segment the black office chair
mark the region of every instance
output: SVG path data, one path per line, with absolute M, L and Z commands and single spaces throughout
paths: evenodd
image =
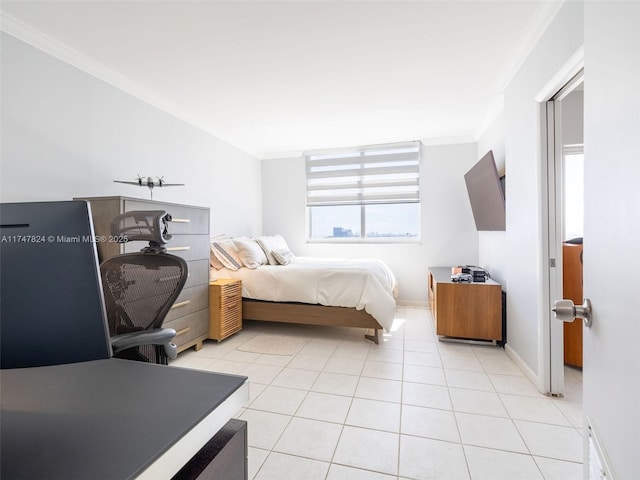
M 103 262 L 100 267 L 109 330 L 114 357 L 167 365 L 169 358 L 174 359 L 177 355 L 177 348 L 173 341 L 177 331 L 170 328 L 162 328 L 165 317 L 184 287 L 188 273 L 187 263 L 182 258 L 166 253 L 165 244 L 171 240 L 166 224 L 171 218 L 165 211 L 133 211 L 116 217 L 112 222 L 111 229 L 113 238 L 119 241 L 148 240 L 150 245 L 139 252 L 118 255 Z

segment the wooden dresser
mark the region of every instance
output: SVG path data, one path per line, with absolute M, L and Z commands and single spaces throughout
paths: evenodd
M 103 237 L 106 241 L 98 241 L 98 253 L 100 262 L 119 254 L 139 251 L 146 246 L 146 242 L 131 242 L 123 244 L 109 241 L 111 219 L 120 214 L 136 210 L 163 210 L 172 215 L 172 220 L 167 232 L 173 236 L 172 241 L 167 246 L 167 252 L 182 257 L 188 262 L 189 274 L 185 287 L 165 319 L 163 326 L 176 329 L 177 334 L 175 340 L 179 352 L 194 346 L 198 351 L 202 346 L 202 342 L 209 337 L 209 208 L 117 196 L 113 197 L 98 197 L 76 198 L 76 200 L 86 200 L 90 202 L 96 237 Z
M 451 282 L 451 267 L 429 267 L 428 288 L 429 307 L 432 311 L 438 336 L 460 339 L 490 341 L 494 343 L 503 342 L 502 317 L 502 286 L 489 278 L 486 282 L 460 283 Z

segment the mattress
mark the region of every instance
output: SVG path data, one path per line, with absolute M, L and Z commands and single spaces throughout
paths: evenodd
M 354 308 L 365 311 L 375 318 L 386 331 L 390 331 L 395 314 L 397 290 L 397 282 L 392 272 L 382 261 L 374 259 L 359 260 L 349 259 L 329 259 L 310 257 L 296 257 L 294 261 L 286 265 L 263 265 L 255 269 L 244 268 L 234 271 L 224 268 L 219 270 L 211 269 L 210 276 L 212 280 L 218 278 L 234 278 L 242 280 L 242 294 L 244 298 L 280 302 L 296 302 Z

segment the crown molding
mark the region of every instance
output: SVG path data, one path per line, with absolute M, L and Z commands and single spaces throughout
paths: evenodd
M 175 110 L 143 87 L 127 78 L 82 54 L 76 50 L 68 46 L 4 13 L 0 12 L 0 29 L 6 33 L 88 74 L 97 78 L 165 111 Z
M 503 112 L 504 108 L 504 94 L 500 94 L 498 98 L 494 99 L 489 107 L 484 119 L 481 123 L 479 127 L 474 131 L 473 137 L 478 141 L 482 138 L 502 112 Z
M 65 44 L 60 42 L 5 13 L 0 11 L 0 30 L 122 91 L 162 111 L 259 159 L 291 158 L 299 156 L 300 152 L 286 152 L 274 153 L 256 152 L 223 139 L 218 134 L 177 106 L 159 97 L 143 86 L 93 60 Z M 532 21 L 515 47 L 508 63 L 494 84 L 495 91 L 503 92 L 531 52 L 542 35 L 563 4 L 565 0 L 542 1 Z M 501 94 L 499 99 L 493 104 L 481 125 L 471 135 L 420 139 L 424 145 L 437 145 L 475 143 L 487 130 L 502 110 L 504 101 Z
M 477 140 L 471 135 L 464 135 L 460 136 L 426 138 L 417 140 L 424 146 L 436 146 L 460 144 L 477 143 Z M 259 158 L 262 160 L 276 160 L 281 159 L 304 158 L 304 151 L 286 151 L 282 152 L 266 153 Z M 395 142 L 398 143 L 407 143 L 405 142 Z M 352 147 L 345 147 L 349 149 Z M 323 149 L 317 149 L 321 151 Z
M 584 43 L 575 51 L 567 61 L 545 85 L 534 98 L 535 101 L 540 103 L 548 101 L 557 94 L 570 82 L 580 80 L 578 76 L 584 68 Z
M 55 58 L 76 68 L 176 118 L 254 157 L 259 159 L 259 154 L 248 149 L 223 139 L 209 128 L 175 105 L 162 99 L 143 86 L 91 59 L 65 44 L 60 42 L 5 13 L 0 11 L 0 30 L 50 55 Z
M 529 24 L 525 32 L 515 46 L 506 67 L 502 71 L 494 83 L 494 90 L 503 93 L 534 48 L 566 0 L 546 0 L 541 2 L 532 20 Z
M 292 158 L 304 158 L 304 152 L 300 150 L 301 151 L 292 151 L 280 152 L 268 153 L 264 154 L 259 158 L 262 160 L 291 159 Z
M 560 9 L 566 0 L 554 0 L 552 1 L 543 1 L 538 8 L 534 17 L 528 26 L 525 32 L 514 48 L 513 52 L 507 64 L 494 83 L 493 88 L 500 95 L 492 103 L 483 121 L 474 132 L 473 136 L 477 142 L 487 131 L 502 112 L 504 108 L 504 92 L 537 44 L 549 25 Z
M 430 138 L 426 138 L 420 139 L 421 143 L 425 146 L 433 146 L 450 145 L 459 144 L 476 143 L 476 139 L 471 135 L 460 135 L 462 136 L 438 137 Z

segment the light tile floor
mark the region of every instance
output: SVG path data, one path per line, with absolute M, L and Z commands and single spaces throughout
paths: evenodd
M 582 479 L 582 379 L 580 370 L 566 368 L 566 397 L 552 398 L 541 395 L 501 348 L 440 342 L 434 334 L 431 314 L 427 308 L 398 307 L 393 329 L 379 346 L 364 339 L 364 329 L 357 329 L 247 322 L 241 332 L 219 344 L 210 341 L 199 351 L 183 351 L 171 365 L 248 376 L 250 384 L 250 402 L 237 416 L 249 422 L 249 478 L 257 480 L 421 480 L 426 479 L 563 480 Z M 242 352 L 235 348 L 261 334 L 290 336 L 305 340 L 304 347 L 293 357 Z

